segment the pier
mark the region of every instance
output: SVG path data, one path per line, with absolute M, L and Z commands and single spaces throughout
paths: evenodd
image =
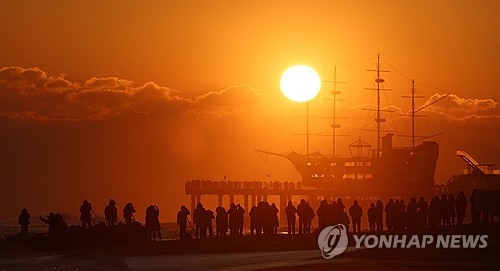
M 279 196 L 280 221 L 285 221 L 286 217 L 285 210 L 288 202 L 292 200 L 292 196 L 306 196 L 313 208 L 319 206 L 319 200 L 324 198 L 329 199 L 333 199 L 335 194 L 339 195 L 334 189 L 320 188 L 315 188 L 303 186 L 301 182 L 294 183 L 292 182 L 283 182 L 273 181 L 269 182 L 249 181 L 221 181 L 199 180 L 192 180 L 185 183 L 185 190 L 186 194 L 191 196 L 191 210 L 195 209 L 197 203 L 202 201 L 202 195 L 214 195 L 218 196 L 218 205 L 222 206 L 223 197 L 228 195 L 230 204 L 234 202 L 234 195 L 244 196 L 243 205 L 247 215 L 252 206 L 256 206 L 260 201 L 267 201 L 268 196 Z

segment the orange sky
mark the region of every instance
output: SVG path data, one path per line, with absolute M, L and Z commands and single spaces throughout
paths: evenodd
M 348 83 L 340 87 L 343 93 L 338 115 L 349 116 L 340 132 L 351 136 L 339 140 L 339 152 L 347 154 L 346 144 L 361 136 L 373 144 L 373 134 L 359 132 L 359 128 L 374 125 L 373 118 L 359 108 L 374 102 L 372 93 L 363 89 L 372 85 L 372 75 L 364 71 L 373 67 L 377 53 L 397 71 L 383 63 L 392 72 L 387 76 L 388 86 L 394 89 L 387 99 L 396 111 L 388 127 L 409 131 L 408 122 L 397 116 L 409 109 L 408 102 L 399 97 L 408 94 L 410 83 L 404 76 L 416 79 L 418 92 L 428 100 L 437 93 L 452 92 L 452 97 L 427 110 L 428 120 L 418 125 L 423 133 L 443 132 L 436 180 L 442 183 L 464 166 L 454 155 L 455 149 L 466 149 L 481 162 L 498 163 L 500 84 L 497 80 L 500 42 L 500 1 L 419 1 L 414 3 L 399 1 L 160 1 L 84 1 L 79 3 L 60 1 L 3 1 L 0 10 L 0 92 L 0 175 L 2 183 L 0 206 L 7 206 L 0 213 L 14 214 L 25 205 L 37 212 L 77 210 L 83 197 L 89 199 L 100 210 L 109 197 L 115 197 L 119 202 L 134 201 L 141 208 L 157 202 L 166 218 L 172 218 L 172 209 L 188 201 L 183 192 L 184 181 L 190 178 L 221 178 L 225 175 L 237 179 L 298 179 L 298 175 L 286 161 L 265 157 L 253 151 L 256 147 L 280 152 L 305 151 L 304 139 L 290 134 L 304 132 L 303 119 L 295 116 L 304 114 L 304 106 L 286 100 L 279 89 L 279 78 L 287 66 L 305 64 L 315 68 L 324 80 L 328 80 L 337 64 L 339 77 Z M 312 115 L 330 115 L 330 103 L 321 100 L 331 89 L 331 85 L 324 84 L 317 102 L 313 102 Z M 329 138 L 312 139 L 311 148 L 329 154 L 331 147 Z M 315 119 L 311 126 L 313 132 L 328 133 L 328 121 Z

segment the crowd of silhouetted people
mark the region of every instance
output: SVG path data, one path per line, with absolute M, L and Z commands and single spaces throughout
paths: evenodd
M 403 199 L 389 199 L 385 204 L 380 200 L 370 203 L 366 212 L 370 232 L 381 232 L 385 229 L 389 232 L 406 232 L 412 234 L 422 234 L 432 232 L 439 228 L 463 224 L 469 200 L 462 191 L 456 195 L 450 194 L 432 198 L 429 203 L 421 196 L 418 201 L 412 197 L 407 204 Z M 60 213 L 51 213 L 46 217 L 40 216 L 40 220 L 49 225 L 47 237 L 52 238 L 62 237 L 68 232 L 84 232 L 98 229 L 102 231 L 106 230 L 134 228 L 144 234 L 148 240 L 161 240 L 159 214 L 159 209 L 155 204 L 147 207 L 144 227 L 134 219 L 136 211 L 132 203 L 125 204 L 123 208 L 123 222 L 118 222 L 118 211 L 115 200 L 111 199 L 104 210 L 105 221 L 94 225 L 94 213 L 90 202 L 84 200 L 80 208 L 80 217 L 81 225 L 68 226 Z M 316 211 L 303 198 L 296 207 L 290 200 L 284 209 L 287 225 L 287 234 L 308 234 L 313 232 L 312 220 L 318 216 L 317 231 L 331 225 L 344 224 L 351 232 L 361 232 L 361 219 L 365 213 L 357 200 L 353 201 L 351 206 L 347 209 L 341 198 L 329 202 L 325 199 L 321 201 Z M 227 211 L 223 206 L 218 206 L 214 212 L 210 209 L 206 209 L 200 201 L 192 212 L 193 224 L 189 219 L 191 212 L 183 205 L 177 215 L 177 227 L 174 238 L 178 230 L 181 239 L 198 238 L 202 239 L 215 237 L 222 238 L 229 236 L 236 237 L 244 235 L 244 222 L 246 210 L 238 204 L 232 203 Z M 249 235 L 278 235 L 279 221 L 279 210 L 274 203 L 263 201 L 252 207 L 248 213 L 249 220 Z M 18 221 L 21 227 L 20 237 L 27 237 L 31 217 L 26 209 L 22 209 Z M 470 199 L 472 224 L 480 221 L 480 213 L 474 209 L 474 192 Z M 192 232 L 188 234 L 188 224 Z M 298 219 L 298 231 L 295 230 Z M 215 220 L 215 234 L 213 227 Z
M 146 210 L 145 225 L 143 226 L 135 219 L 134 214 L 136 211 L 132 203 L 125 204 L 123 211 L 123 222 L 118 220 L 118 211 L 115 200 L 111 199 L 104 210 L 105 222 L 94 224 L 94 219 L 97 215 L 93 211 L 91 203 L 85 199 L 80 207 L 80 217 L 81 225 L 68 225 L 61 214 L 50 212 L 48 216 L 44 217 L 40 216 L 40 220 L 48 225 L 47 238 L 59 239 L 66 238 L 70 235 L 74 236 L 81 235 L 85 232 L 97 232 L 104 235 L 111 233 L 124 236 L 131 236 L 131 239 L 141 239 L 141 236 L 146 236 L 150 240 L 156 240 L 156 236 L 160 241 L 161 239 L 159 216 L 159 208 L 155 205 L 148 206 Z M 20 237 L 25 238 L 28 236 L 28 227 L 30 223 L 31 216 L 26 209 L 22 209 L 18 221 L 21 227 Z

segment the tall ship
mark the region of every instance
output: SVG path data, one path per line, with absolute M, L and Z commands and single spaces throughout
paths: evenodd
M 301 185 L 317 189 L 331 190 L 337 196 L 371 197 L 395 197 L 422 196 L 434 195 L 436 191 L 435 181 L 434 177 L 439 153 L 439 142 L 427 140 L 432 137 L 419 137 L 415 135 L 415 116 L 421 110 L 448 96 L 446 95 L 435 101 L 417 109 L 415 107 L 415 99 L 421 97 L 415 95 L 414 81 L 412 79 L 412 87 L 411 96 L 406 96 L 412 100 L 412 109 L 408 115 L 412 121 L 411 138 L 412 146 L 404 147 L 398 147 L 393 145 L 394 132 L 381 129 L 381 123 L 386 121 L 381 115 L 386 111 L 381 106 L 381 92 L 385 81 L 381 76 L 385 71 L 380 68 L 380 55 L 377 56 L 376 70 L 371 70 L 377 74 L 375 78 L 377 97 L 377 108 L 372 110 L 377 114 L 375 118 L 377 139 L 376 146 L 372 146 L 361 139 L 349 144 L 350 157 L 338 157 L 335 153 L 335 145 L 336 129 L 340 127 L 336 122 L 335 111 L 335 103 L 336 95 L 340 93 L 335 90 L 336 74 L 334 79 L 333 102 L 333 122 L 332 126 L 333 132 L 333 151 L 331 155 L 307 151 L 305 155 L 294 152 L 283 154 L 262 150 L 256 150 L 266 154 L 281 156 L 291 162 L 300 174 L 302 180 Z

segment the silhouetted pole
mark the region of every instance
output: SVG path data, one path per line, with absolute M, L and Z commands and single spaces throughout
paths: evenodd
M 306 155 L 310 154 L 309 153 L 309 101 L 306 101 Z

